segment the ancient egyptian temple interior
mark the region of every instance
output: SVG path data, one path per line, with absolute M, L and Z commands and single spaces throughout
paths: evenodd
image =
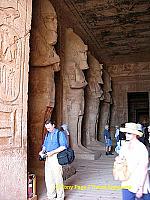
M 51 119 L 55 121 L 58 128 L 63 124 L 67 124 L 69 132 L 69 142 L 75 153 L 75 162 L 94 162 L 98 160 L 101 167 L 101 158 L 105 152 L 105 148 L 103 132 L 106 124 L 109 126 L 114 150 L 115 146 L 115 127 L 127 122 L 132 122 L 139 123 L 146 127 L 150 124 L 150 0 L 1 0 L 0 3 L 0 170 L 0 200 L 26 200 L 28 191 L 28 173 L 32 173 L 36 175 L 36 200 L 39 199 L 39 188 L 44 187 L 41 180 L 44 175 L 44 162 L 39 161 L 39 156 L 46 132 L 44 124 L 47 119 Z M 73 164 L 64 167 L 64 175 L 66 178 L 74 176 L 77 167 Z

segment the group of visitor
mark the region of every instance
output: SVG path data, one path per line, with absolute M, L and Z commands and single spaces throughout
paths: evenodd
M 121 187 L 122 185 L 122 200 L 137 200 L 135 199 L 144 200 L 150 200 L 150 183 L 148 171 L 149 161 L 148 149 L 150 142 L 149 138 L 147 135 L 148 141 L 141 139 L 145 132 L 146 128 L 144 129 L 138 122 L 138 124 L 130 122 L 128 123 L 122 124 L 120 128 L 116 125 L 116 130 L 115 137 L 120 146 L 118 153 L 119 155 L 114 159 L 120 161 L 125 157 L 128 168 L 129 176 L 127 180 L 122 180 Z M 42 151 L 46 149 L 47 155 L 45 165 L 45 180 L 47 191 L 47 195 L 49 200 L 59 199 L 60 200 L 64 200 L 64 191 L 63 187 L 61 188 L 57 188 L 56 185 L 63 185 L 63 176 L 62 178 L 63 173 L 62 166 L 58 163 L 57 154 L 62 151 L 66 149 L 69 145 L 68 140 L 69 133 L 67 125 L 65 124 L 62 125 L 60 130 L 55 127 L 55 123 L 48 119 L 45 123 L 45 127 L 47 131 L 44 142 L 42 146 Z M 106 155 L 113 155 L 112 150 L 112 141 L 111 136 L 108 125 L 105 126 L 104 134 Z M 147 126 L 148 135 L 150 135 L 150 126 Z M 59 142 L 58 139 L 58 130 L 59 132 Z

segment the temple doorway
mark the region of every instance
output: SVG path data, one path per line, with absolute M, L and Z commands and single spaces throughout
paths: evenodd
M 132 92 L 127 94 L 128 96 L 128 121 L 130 121 L 138 123 L 138 122 L 142 124 L 148 124 L 149 122 L 149 97 L 148 92 Z

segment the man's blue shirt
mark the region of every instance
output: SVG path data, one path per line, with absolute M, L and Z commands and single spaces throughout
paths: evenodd
M 68 146 L 67 139 L 65 135 L 62 131 L 57 130 L 59 129 L 54 129 L 54 131 L 52 132 L 47 132 L 47 133 L 44 140 L 43 147 L 45 147 L 46 152 L 51 152 L 51 151 L 56 149 L 61 146 L 65 146 L 67 148 Z M 58 138 L 57 136 L 58 133 Z M 59 133 L 57 132 L 59 131 Z

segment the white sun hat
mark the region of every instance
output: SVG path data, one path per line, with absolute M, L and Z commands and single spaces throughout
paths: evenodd
M 142 137 L 143 134 L 144 133 L 138 130 L 138 125 L 135 123 L 129 122 L 131 123 L 125 123 L 125 128 L 120 128 L 120 131 L 123 132 L 131 133 L 139 136 Z

